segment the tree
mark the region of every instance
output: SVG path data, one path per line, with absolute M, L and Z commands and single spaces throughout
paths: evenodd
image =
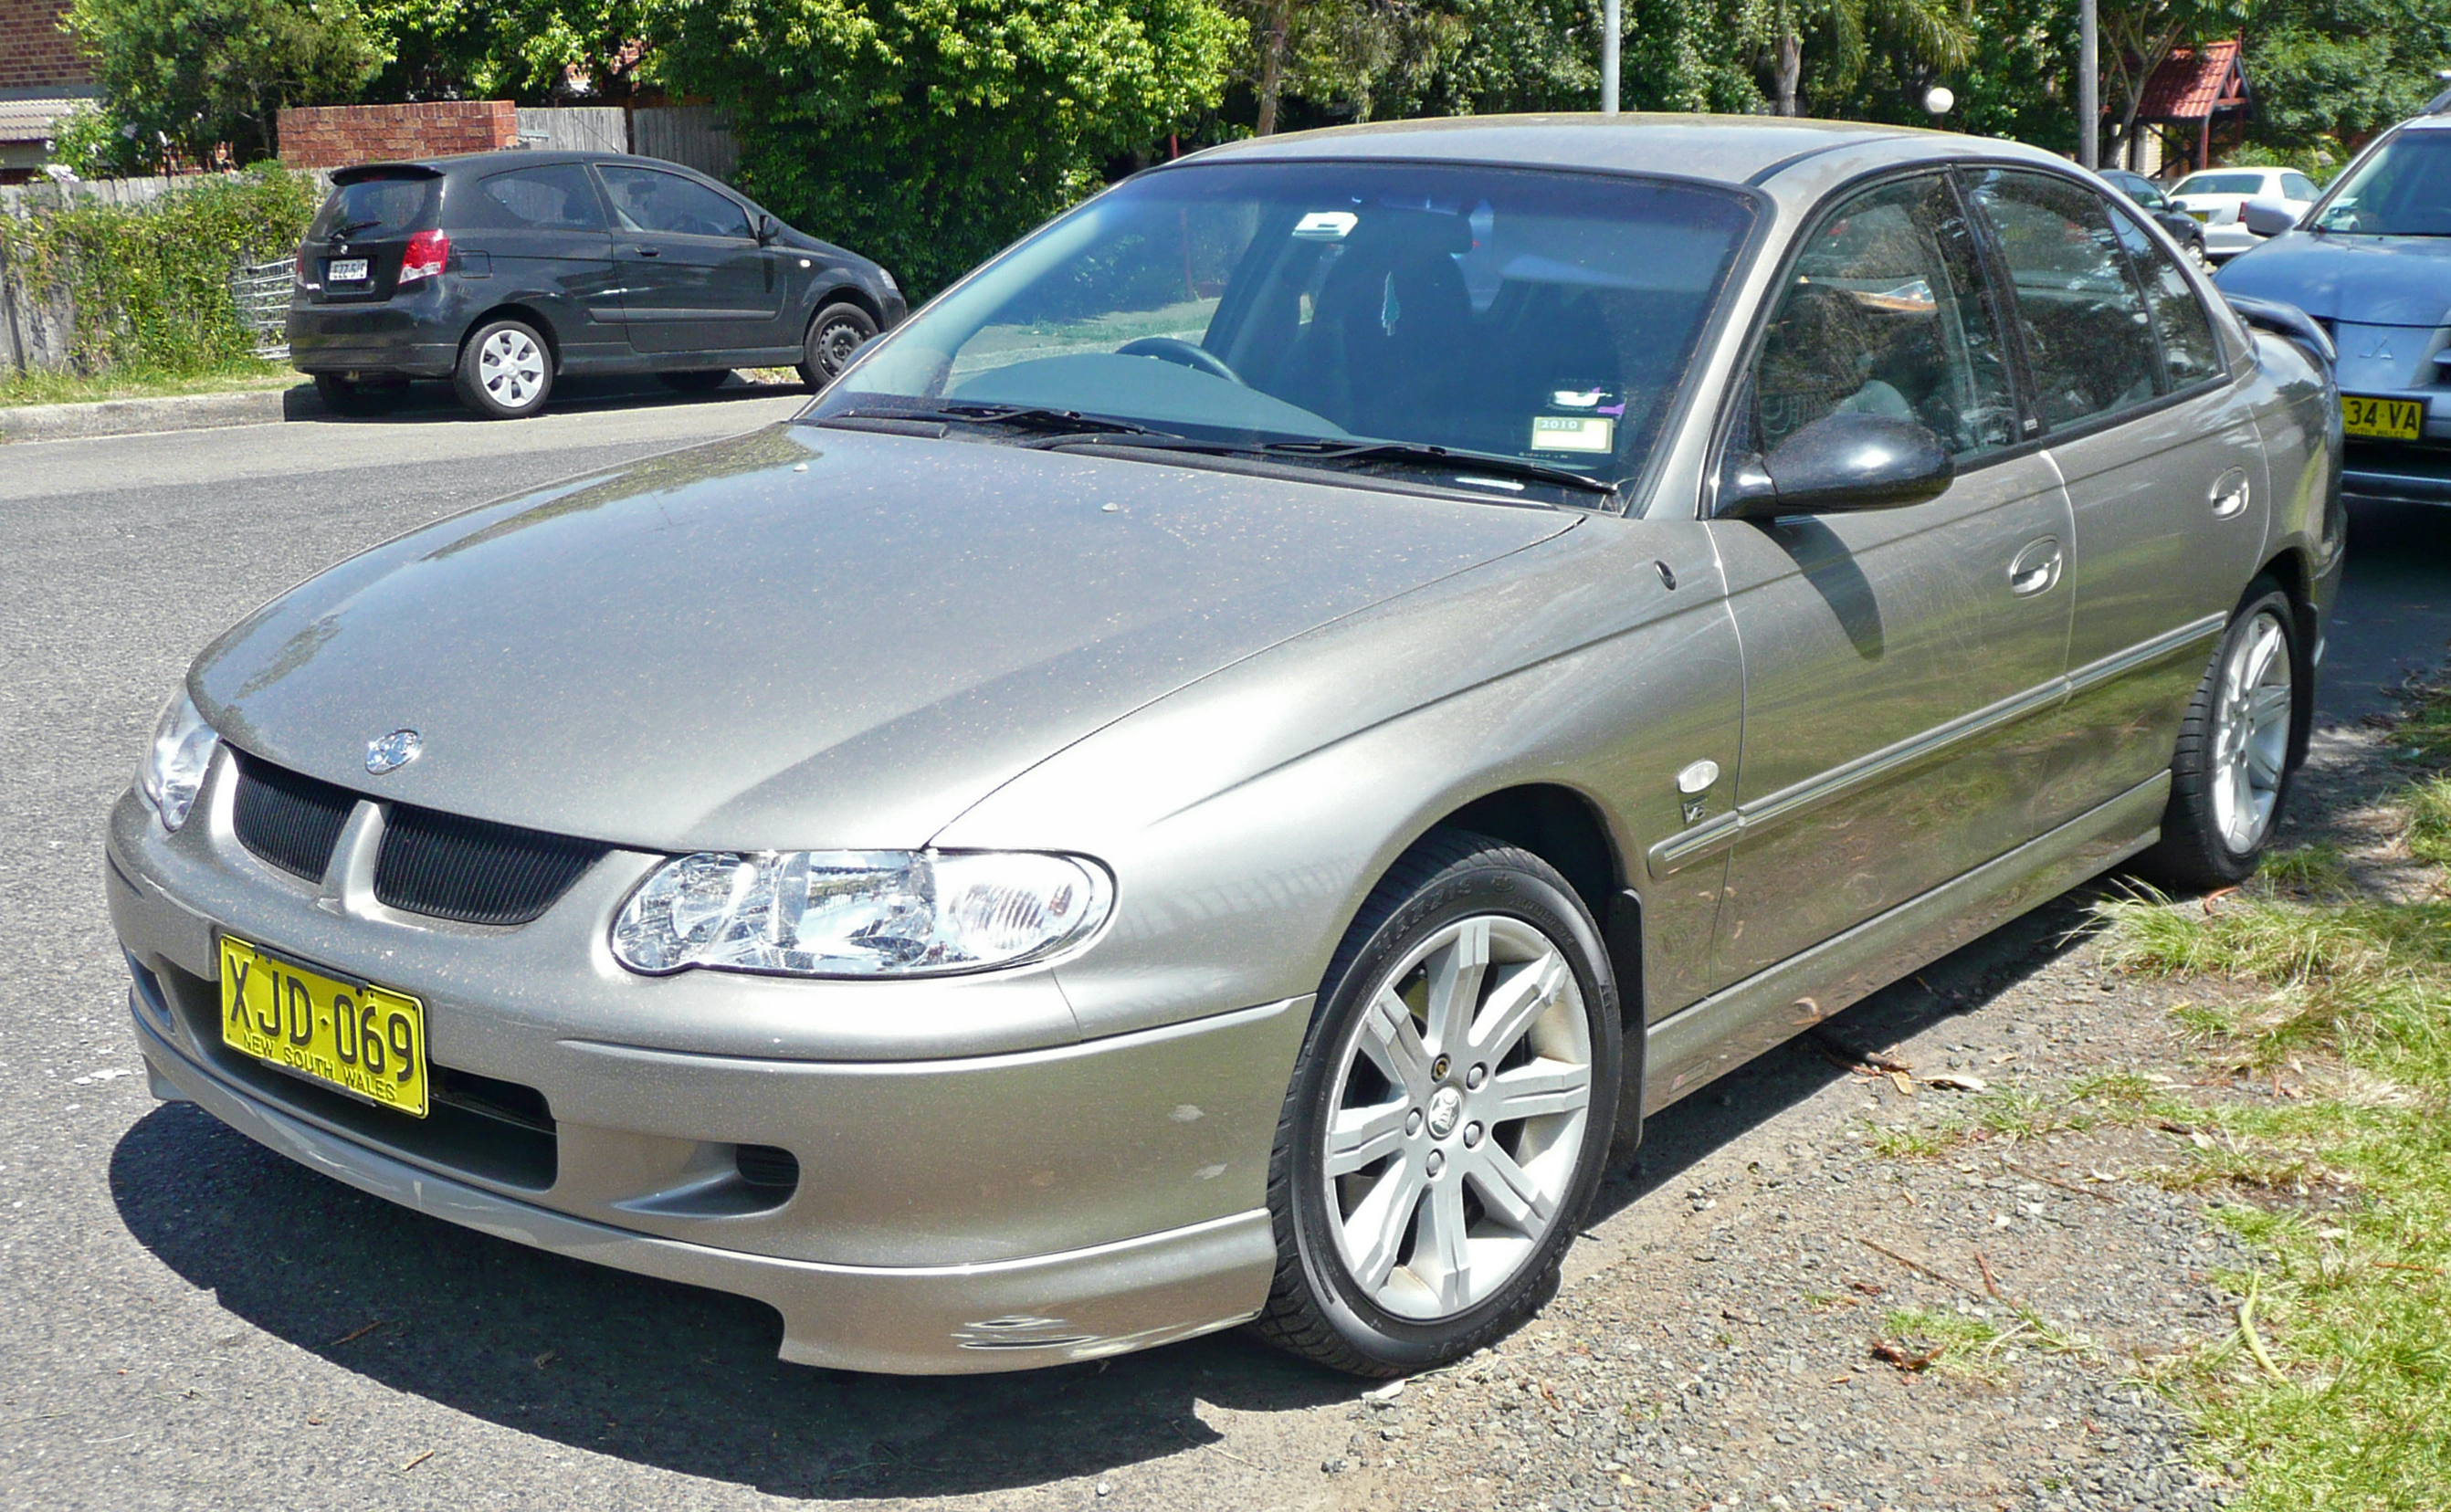
M 1963 65 L 1969 54 L 1970 34 L 1965 20 L 1948 0 L 1775 0 L 1773 29 L 1774 108 L 1778 115 L 1797 115 L 1807 31 L 1817 30 L 1826 35 L 1834 65 L 1828 72 L 1825 88 L 1835 93 L 1852 88 L 1872 56 L 1867 33 L 1878 32 L 1897 54 L 1945 69 Z
M 2437 0 L 2263 0 L 2251 8 L 2243 32 L 2257 108 L 2249 128 L 2249 142 L 2314 168 L 2338 164 L 2377 132 L 2421 109 L 2441 87 L 2433 71 L 2451 65 L 2451 10 Z
M 280 108 L 352 101 L 384 60 L 381 45 L 349 0 L 75 0 L 66 22 L 92 61 L 106 114 L 147 143 L 166 143 L 191 163 L 211 162 L 217 147 L 226 144 L 240 163 L 269 155 L 276 148 L 277 114 Z
M 368 89 L 373 96 L 393 100 L 513 97 L 524 103 L 542 104 L 577 93 L 616 103 L 633 96 L 655 63 L 650 40 L 661 32 L 669 0 L 364 0 L 369 24 L 387 43 L 391 60 Z
M 695 0 L 669 12 L 659 68 L 678 89 L 709 95 L 730 114 L 740 153 L 739 183 L 788 218 L 881 259 L 924 297 L 1029 226 L 1097 188 L 1105 163 L 1143 149 L 1220 99 L 1242 26 L 1209 0 Z

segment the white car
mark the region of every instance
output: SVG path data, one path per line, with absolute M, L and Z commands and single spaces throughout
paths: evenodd
M 2294 215 L 2304 215 L 2321 192 L 2311 180 L 2298 170 L 2273 167 L 2239 167 L 2203 170 L 2186 177 L 2168 192 L 2174 206 L 2205 225 L 2205 251 L 2216 263 L 2250 249 L 2264 240 L 2247 228 L 2241 212 L 2248 200 L 2269 200 L 2284 206 Z

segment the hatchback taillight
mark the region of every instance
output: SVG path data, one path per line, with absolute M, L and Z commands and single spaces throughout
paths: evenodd
M 293 265 L 293 277 L 296 284 L 304 287 L 308 282 L 304 253 L 303 244 L 294 255 Z
M 449 237 L 438 228 L 414 232 L 407 243 L 398 284 L 403 285 L 442 274 L 450 254 Z

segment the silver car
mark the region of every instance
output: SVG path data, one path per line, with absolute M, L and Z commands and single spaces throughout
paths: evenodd
M 1892 128 L 1686 117 L 1403 124 L 1238 144 L 1139 175 L 1030 235 L 874 346 L 796 422 L 530 493 L 408 534 L 288 591 L 219 638 L 192 666 L 110 828 L 106 880 L 153 1087 L 341 1181 L 489 1234 L 771 1304 L 788 1360 L 873 1371 L 985 1371 L 1083 1359 L 1245 1325 L 1328 1366 L 1384 1376 L 1446 1362 L 1514 1328 L 1545 1293 L 1602 1170 L 1657 1109 L 2056 892 L 2132 857 L 2181 885 L 2232 882 L 2254 869 L 2297 765 L 2342 549 L 2335 398 L 2299 347 L 2241 325 L 2159 230 L 2046 152 Z

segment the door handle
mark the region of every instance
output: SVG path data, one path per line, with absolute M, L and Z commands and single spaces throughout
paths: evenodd
M 648 245 L 639 245 L 633 249 L 637 255 L 645 258 L 655 258 L 660 256 L 660 249 L 657 247 Z
M 2056 583 L 2061 574 L 2063 560 L 2061 545 L 2056 538 L 2046 537 L 2029 544 L 2019 552 L 2009 566 L 2008 579 L 2012 596 L 2027 597 L 2047 591 Z
M 2236 517 L 2245 510 L 2250 497 L 2247 474 L 2242 469 L 2232 468 L 2216 480 L 2209 492 L 2212 515 L 2216 519 L 2226 520 Z

